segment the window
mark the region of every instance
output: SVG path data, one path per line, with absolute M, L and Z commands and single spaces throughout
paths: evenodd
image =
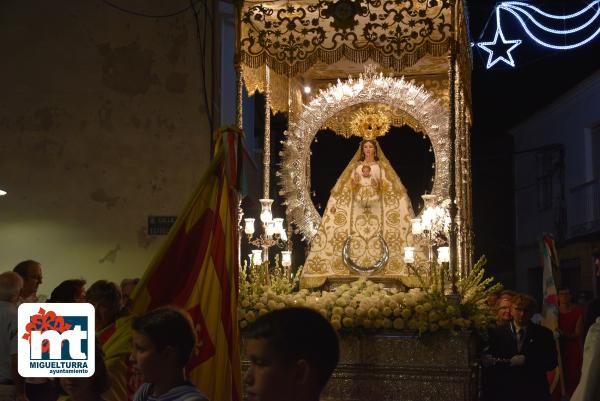
M 555 198 L 560 198 L 560 188 L 563 163 L 563 155 L 562 148 L 558 146 L 552 146 L 547 148 L 541 149 L 536 153 L 537 177 L 536 183 L 537 195 L 537 200 L 538 210 L 542 211 L 553 207 Z
M 592 156 L 592 178 L 597 180 L 600 179 L 600 124 L 592 129 L 591 134 Z

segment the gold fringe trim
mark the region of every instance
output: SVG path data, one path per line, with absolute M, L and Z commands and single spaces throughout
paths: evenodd
M 357 63 L 364 63 L 370 59 L 385 68 L 393 69 L 396 73 L 414 65 L 425 55 L 430 55 L 436 57 L 441 57 L 446 55 L 450 47 L 450 41 L 446 40 L 439 43 L 425 42 L 409 53 L 403 53 L 399 58 L 392 54 L 383 52 L 381 49 L 371 46 L 360 49 L 356 49 L 344 44 L 333 50 L 318 48 L 304 58 L 296 60 L 290 60 L 282 53 L 272 54 L 265 50 L 258 54 L 250 54 L 243 47 L 240 52 L 240 59 L 243 66 L 247 66 L 253 69 L 257 69 L 266 64 L 277 74 L 284 76 L 294 77 L 307 71 L 318 62 L 323 62 L 327 64 L 332 64 L 344 59 Z

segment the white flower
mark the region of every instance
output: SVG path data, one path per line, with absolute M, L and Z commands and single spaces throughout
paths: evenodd
M 245 315 L 245 319 L 249 322 L 251 323 L 255 321 L 256 319 L 256 315 L 254 311 L 248 311 Z
M 344 297 L 341 297 L 336 300 L 335 304 L 339 306 L 344 307 L 348 305 L 348 298 Z
M 393 325 L 394 329 L 398 330 L 402 330 L 405 326 L 405 324 L 404 320 L 400 318 L 396 318 L 395 320 L 394 318 Z

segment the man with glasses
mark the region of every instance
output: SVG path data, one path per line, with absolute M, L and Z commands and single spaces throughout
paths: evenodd
M 550 400 L 549 386 L 546 374 L 557 366 L 557 353 L 552 332 L 547 328 L 532 323 L 531 319 L 536 309 L 536 301 L 530 296 L 526 294 L 517 294 L 512 299 L 511 314 L 512 320 L 509 324 L 498 327 L 492 334 L 490 341 L 490 353 L 496 362 L 494 372 L 495 391 L 491 399 L 499 401 L 545 401 Z

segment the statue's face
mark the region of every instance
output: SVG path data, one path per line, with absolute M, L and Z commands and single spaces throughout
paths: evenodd
M 363 152 L 366 158 L 371 158 L 375 156 L 376 154 L 376 149 L 373 143 L 369 142 L 364 142 L 363 145 Z

